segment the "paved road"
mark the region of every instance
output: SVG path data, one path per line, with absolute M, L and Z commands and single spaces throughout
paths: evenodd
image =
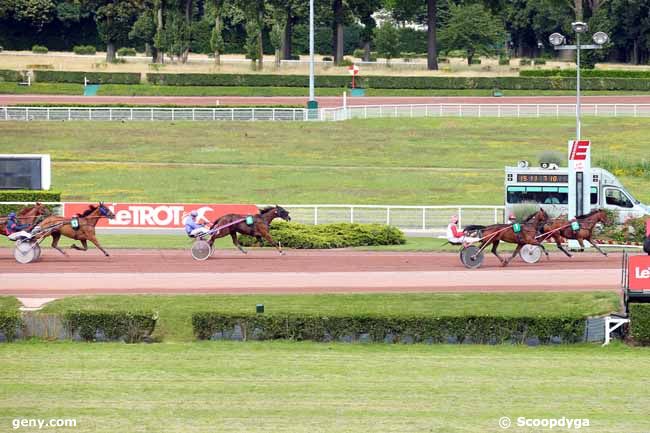
M 220 105 L 234 106 L 271 105 L 293 105 L 306 106 L 308 97 L 234 97 L 230 96 L 192 97 L 175 96 L 171 97 L 129 96 L 97 96 L 91 97 L 63 95 L 0 95 L 0 105 L 31 104 L 41 103 L 54 104 L 122 104 L 147 105 L 185 105 L 214 107 Z M 357 97 L 348 99 L 349 105 L 427 104 L 438 104 L 443 103 L 456 104 L 460 103 L 477 104 L 575 104 L 575 96 L 523 96 L 521 97 L 373 97 Z M 582 99 L 583 104 L 609 104 L 613 103 L 624 104 L 650 104 L 650 96 L 587 96 Z M 317 99 L 321 108 L 342 106 L 342 97 L 318 97 Z
M 456 253 L 415 253 L 336 251 L 290 251 L 283 257 L 273 251 L 253 250 L 247 255 L 231 251 L 217 251 L 209 261 L 197 262 L 191 259 L 188 251 L 170 250 L 114 250 L 110 258 L 104 257 L 95 250 L 85 253 L 71 250 L 66 258 L 51 250 L 45 250 L 41 261 L 28 265 L 17 265 L 6 248 L 0 254 L 0 294 L 39 297 L 57 297 L 69 295 L 107 293 L 294 293 L 343 292 L 439 292 L 462 291 L 566 291 L 619 290 L 621 256 L 617 253 L 606 257 L 589 253 L 576 255 L 572 260 L 554 253 L 551 260 L 528 266 L 519 259 L 503 269 L 494 257 L 487 257 L 481 270 L 468 270 L 461 265 Z

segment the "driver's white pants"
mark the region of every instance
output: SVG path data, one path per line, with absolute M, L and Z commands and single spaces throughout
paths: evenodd
M 478 242 L 481 240 L 480 238 L 467 236 L 464 236 L 460 237 L 454 237 L 448 238 L 448 241 L 453 244 L 453 243 L 460 244 L 468 243 L 469 244 L 473 243 Z
M 31 234 L 28 232 L 24 231 L 21 231 L 10 234 L 8 237 L 9 240 L 14 241 L 15 241 L 21 238 L 31 238 Z
M 195 229 L 190 232 L 190 236 L 195 237 L 205 234 L 209 233 L 210 230 L 208 228 L 204 227 L 200 227 Z

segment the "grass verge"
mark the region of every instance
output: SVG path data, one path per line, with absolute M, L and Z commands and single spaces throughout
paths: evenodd
M 232 314 L 237 313 L 254 312 L 256 303 L 265 303 L 265 314 L 297 313 L 329 315 L 350 315 L 361 314 L 399 316 L 436 314 L 441 316 L 488 315 L 517 317 L 526 316 L 561 316 L 571 313 L 582 316 L 596 315 L 617 310 L 619 301 L 617 293 L 603 292 L 587 293 L 499 293 L 413 294 L 295 295 L 276 295 L 262 294 L 234 296 L 230 295 L 170 296 L 147 295 L 131 296 L 82 296 L 65 298 L 47 305 L 43 311 L 50 313 L 62 312 L 70 309 L 97 310 L 105 309 L 122 311 L 127 310 L 158 311 L 160 316 L 155 333 L 166 341 L 189 341 L 193 339 L 191 323 L 191 313 L 202 311 L 214 311 Z
M 213 343 L 133 345 L 28 342 L 0 346 L 3 397 L 0 401 L 0 425 L 10 426 L 13 419 L 76 418 L 77 428 L 58 430 L 80 432 L 151 431 L 182 432 L 216 431 L 245 432 L 289 431 L 295 433 L 325 431 L 365 432 L 374 431 L 407 433 L 430 431 L 499 433 L 498 421 L 501 416 L 536 418 L 588 418 L 591 433 L 627 432 L 643 433 L 647 432 L 647 408 L 650 403 L 643 371 L 638 368 L 647 361 L 649 350 L 615 345 L 605 348 L 594 345 L 549 347 L 487 346 L 364 345 L 276 342 L 254 343 Z M 519 433 L 532 431 L 515 425 L 507 431 Z

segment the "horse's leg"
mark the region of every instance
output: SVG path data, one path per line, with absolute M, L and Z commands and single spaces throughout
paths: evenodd
M 576 239 L 578 242 L 580 246 L 580 252 L 584 252 L 585 246 L 584 248 L 583 238 L 581 236 L 577 236 Z
M 247 251 L 243 249 L 243 248 L 239 243 L 238 239 L 237 234 L 235 231 L 231 231 L 230 233 L 232 240 L 233 243 L 242 253 L 247 254 Z
M 96 236 L 92 235 L 88 236 L 88 240 L 90 240 L 106 257 L 110 256 L 108 252 L 101 247 L 101 246 L 95 237 Z M 87 250 L 87 245 L 85 240 L 81 241 L 84 246 Z
M 524 244 L 522 244 L 518 243 L 516 248 L 510 257 L 505 260 L 502 264 L 504 265 L 502 266 L 507 266 L 511 260 L 515 258 L 516 256 L 520 251 Z
M 263 239 L 260 235 L 256 236 L 256 238 L 258 242 L 258 246 L 261 247 L 263 246 Z
M 548 252 L 545 247 L 544 248 L 543 242 L 539 242 L 538 246 L 540 247 L 546 256 L 548 261 L 549 259 L 550 261 L 550 256 Z
M 498 254 L 497 249 L 500 242 L 500 240 L 498 239 L 494 239 L 496 240 L 490 241 L 492 243 L 492 247 L 491 251 L 499 260 L 502 265 L 504 264 L 504 259 Z
M 560 250 L 566 255 L 571 258 L 572 256 L 562 245 L 561 240 L 561 236 L 559 235 L 554 235 L 554 239 L 559 250 Z
M 260 236 L 266 240 L 270 244 L 274 246 L 281 255 L 285 254 L 280 245 L 273 240 L 270 234 L 266 228 L 265 226 L 263 229 L 259 230 L 260 234 L 259 236 Z
M 586 238 L 587 241 L 596 248 L 599 252 L 605 256 L 607 256 L 607 254 L 605 251 L 601 250 L 601 248 L 597 246 L 597 244 L 592 241 L 591 236 L 590 236 Z
M 83 248 L 78 247 L 76 244 L 72 244 L 71 247 L 73 249 L 81 251 L 86 251 L 88 250 L 87 241 L 82 239 L 80 241 L 83 247 Z
M 51 236 L 52 236 L 52 242 L 51 246 L 65 256 L 67 256 L 67 254 L 62 249 L 58 247 L 58 243 L 62 234 L 59 232 L 53 232 Z

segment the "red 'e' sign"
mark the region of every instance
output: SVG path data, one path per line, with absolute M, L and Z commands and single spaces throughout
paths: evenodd
M 569 160 L 586 160 L 587 152 L 590 145 L 590 141 L 573 141 L 572 149 Z

